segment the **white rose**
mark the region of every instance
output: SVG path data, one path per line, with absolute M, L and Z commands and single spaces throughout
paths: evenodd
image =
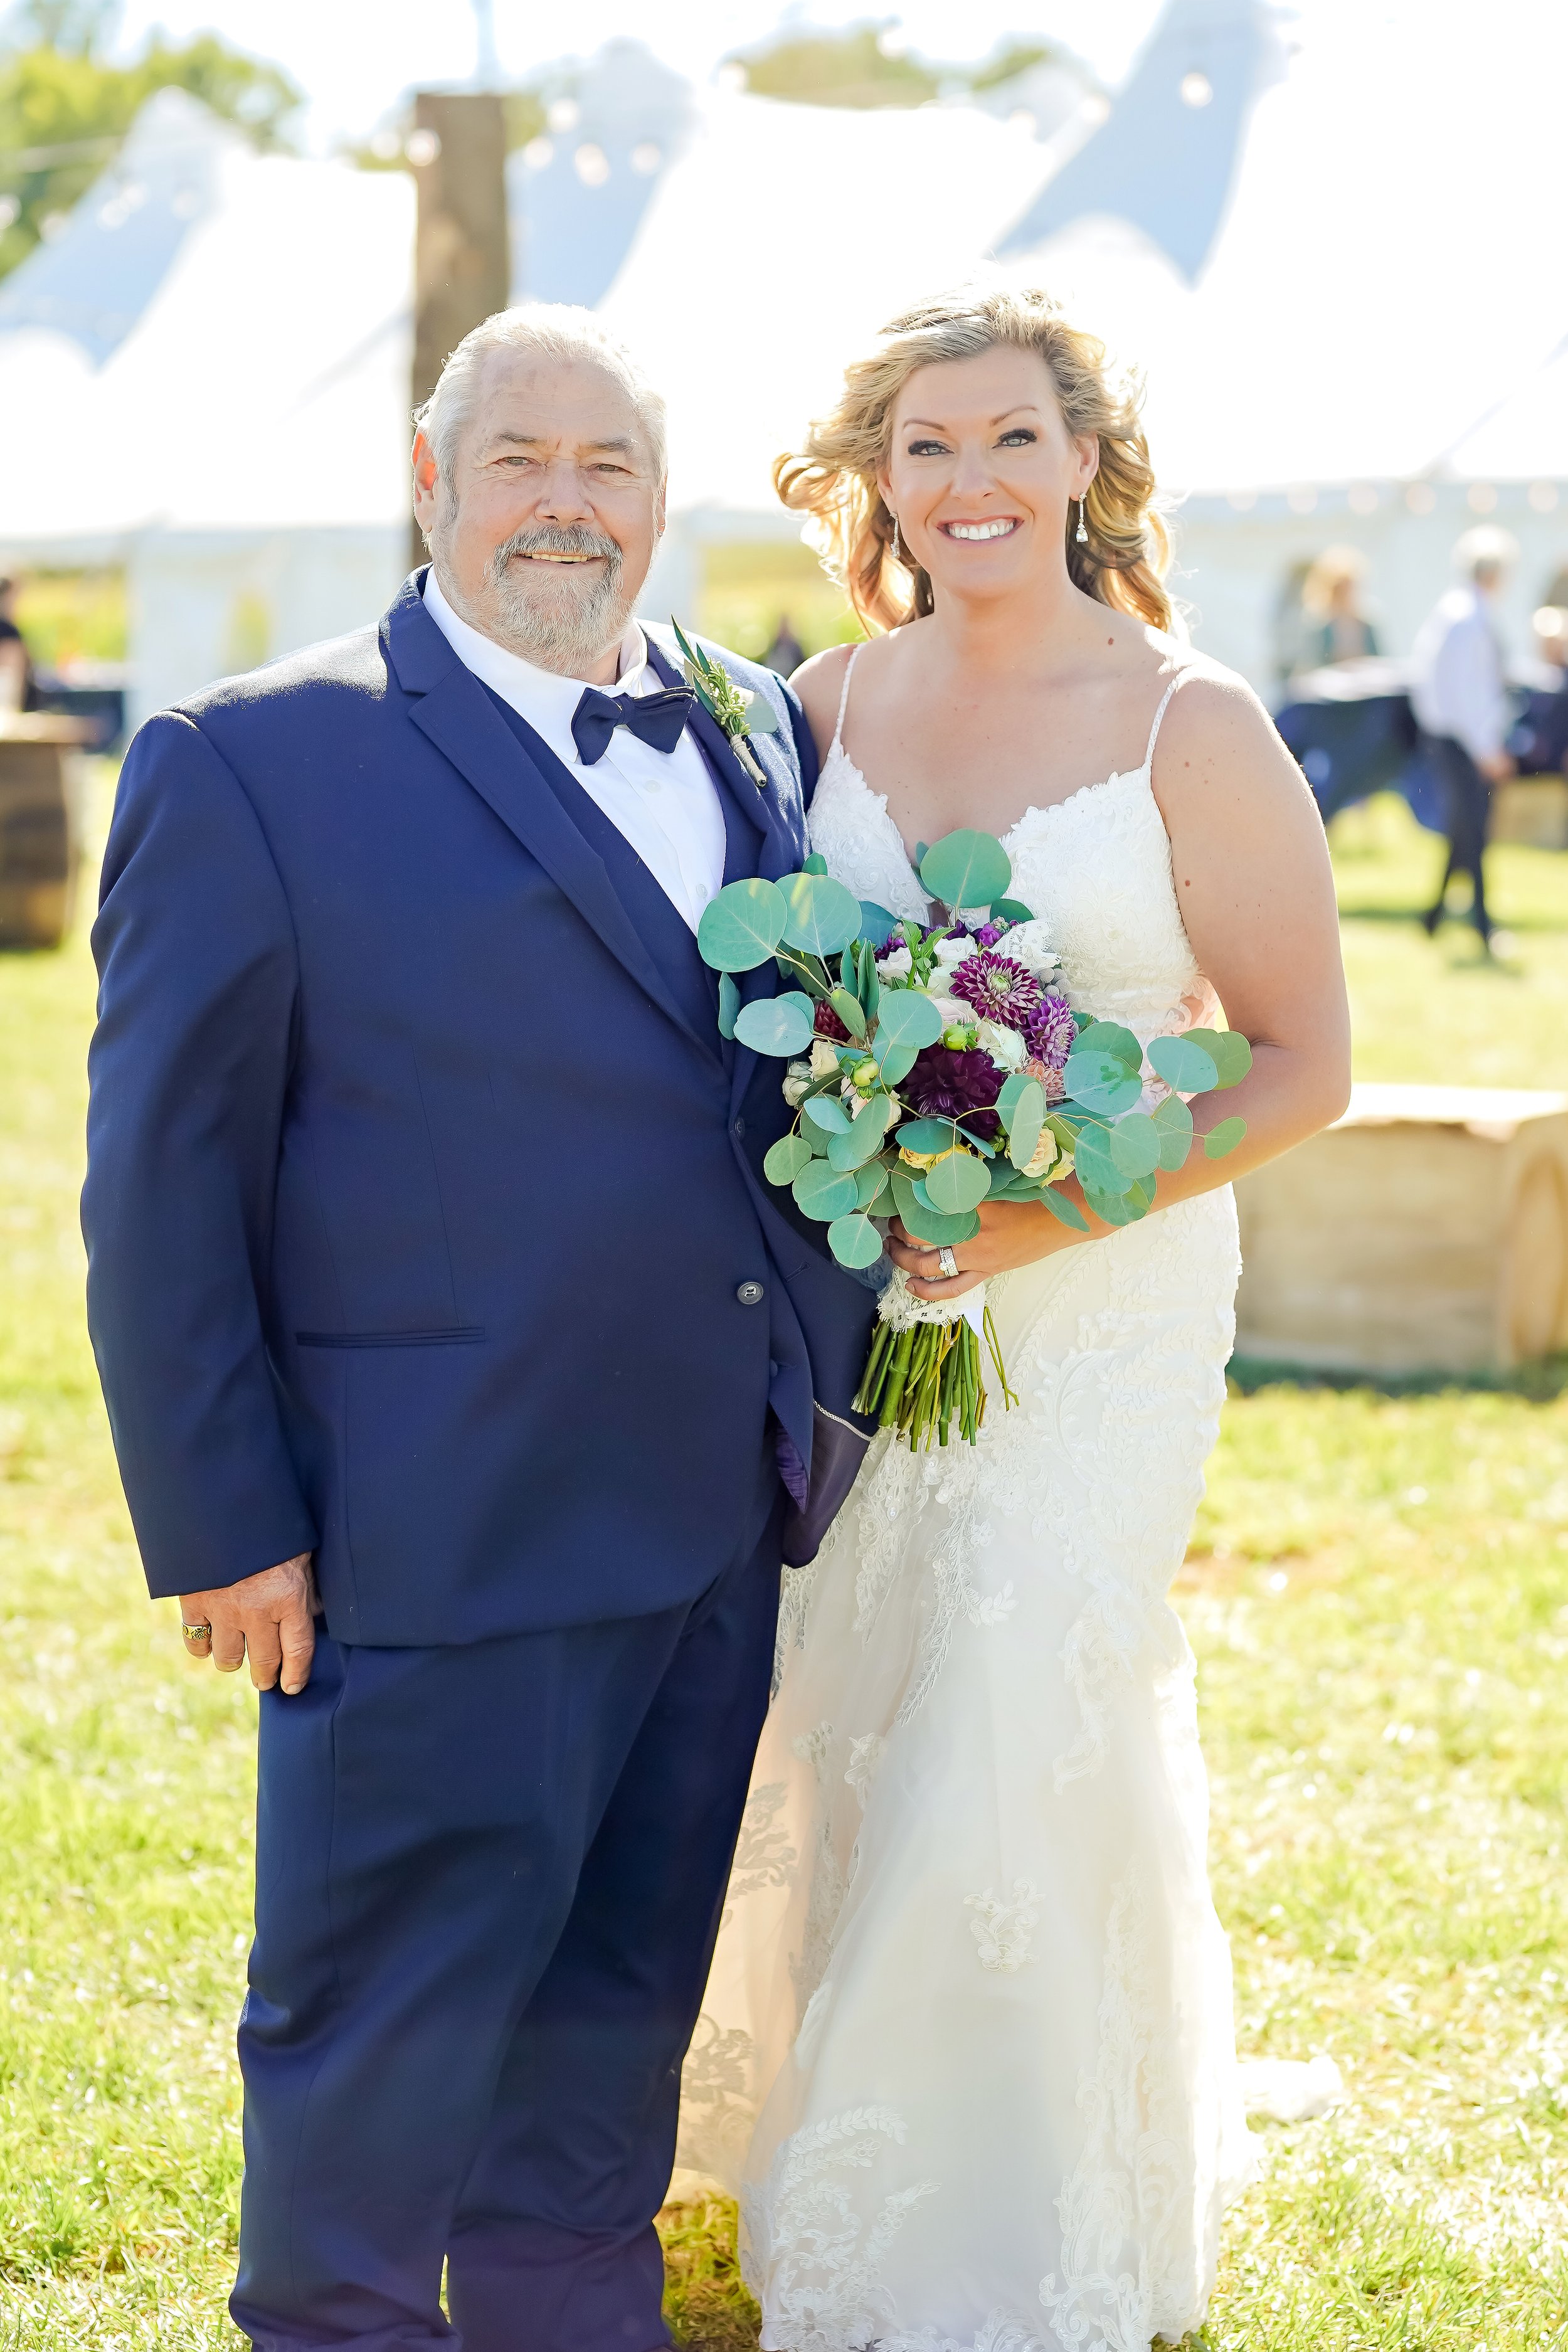
M 952 996 L 931 992 L 930 998 L 942 1018 L 944 1027 L 954 1024 L 967 1026 L 972 1025 L 975 1019 L 974 1008 L 965 1002 Z
M 997 951 L 1017 961 L 1037 977 L 1047 976 L 1059 967 L 1059 958 L 1050 944 L 1045 924 L 1037 919 L 1016 925 L 1005 933 Z
M 907 978 L 912 972 L 912 955 L 907 944 L 900 944 L 877 961 L 876 970 L 883 981 Z
M 810 1056 L 810 1070 L 812 1080 L 818 1081 L 835 1075 L 838 1067 L 837 1055 L 832 1042 L 819 1036 L 813 1039 Z
M 951 968 L 968 959 L 976 952 L 973 941 L 967 938 L 955 939 L 949 937 L 938 941 L 934 950 L 935 961 L 940 968 Z
M 787 1107 L 797 1110 L 812 1081 L 811 1065 L 805 1061 L 796 1061 L 790 1064 L 783 1084 L 782 1091 Z
M 1042 1128 L 1040 1139 L 1024 1171 L 1029 1178 L 1037 1180 L 1053 1168 L 1060 1149 L 1049 1127 Z
M 999 1066 L 1011 1070 L 1018 1070 L 1026 1055 L 1026 1040 L 1016 1031 L 988 1019 L 979 1024 L 979 1045 Z

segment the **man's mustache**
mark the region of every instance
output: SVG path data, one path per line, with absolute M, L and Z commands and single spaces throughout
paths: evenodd
M 581 527 L 541 526 L 521 529 L 495 549 L 490 566 L 496 583 L 504 585 L 512 559 L 538 555 L 573 555 L 603 559 L 608 568 L 606 579 L 613 579 L 624 560 L 619 545 L 606 534 Z

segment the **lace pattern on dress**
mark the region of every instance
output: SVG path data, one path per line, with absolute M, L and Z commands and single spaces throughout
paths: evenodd
M 808 2126 L 780 2145 L 764 2184 L 748 2191 L 743 2201 L 747 2248 L 742 2265 L 754 2293 L 765 2285 L 768 2316 L 762 2338 L 763 2352 L 849 2352 L 849 2347 L 885 2344 L 884 2321 L 892 2315 L 879 2278 L 883 2256 L 914 2207 L 936 2192 L 938 2183 L 925 2179 L 888 2194 L 869 2219 L 859 2210 L 844 2173 L 870 2169 L 889 2145 L 903 2146 L 908 2131 L 902 2116 L 886 2105 L 866 2105 Z

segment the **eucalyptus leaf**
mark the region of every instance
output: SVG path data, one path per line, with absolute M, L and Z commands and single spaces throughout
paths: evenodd
M 989 1177 L 984 1162 L 962 1148 L 942 1157 L 924 1175 L 926 1194 L 934 1209 L 948 1215 L 960 1215 L 977 1207 L 989 1192 Z
M 961 829 L 948 835 L 919 857 L 920 877 L 926 890 L 949 908 L 980 911 L 1005 894 L 1012 877 L 1011 860 L 994 835 L 970 829 Z
M 993 919 L 1003 918 L 1011 922 L 1027 922 L 1035 919 L 1031 909 L 1019 900 L 1010 898 L 1002 898 L 993 902 L 990 911 Z
M 726 885 L 708 904 L 700 920 L 697 937 L 700 954 L 707 964 L 721 971 L 744 971 L 757 968 L 773 954 L 784 934 L 789 908 L 777 886 L 758 877 Z
M 989 1160 L 996 1156 L 996 1147 L 992 1141 L 973 1132 L 961 1122 L 959 1126 L 959 1132 L 983 1159 Z
M 883 1084 L 889 1087 L 897 1087 L 912 1069 L 918 1055 L 918 1049 L 914 1045 L 887 1044 L 880 1040 L 871 1048 L 878 1060 Z
M 1087 1192 L 1091 1190 L 1120 1199 L 1124 1195 L 1131 1180 L 1121 1173 L 1111 1155 L 1108 1132 L 1103 1127 L 1089 1126 L 1079 1134 L 1075 1150 L 1075 1170 Z
M 1161 1078 L 1175 1092 L 1185 1096 L 1212 1091 L 1218 1083 L 1218 1072 L 1213 1057 L 1188 1036 L 1156 1036 L 1148 1048 L 1150 1063 Z
M 1103 1222 L 1117 1228 L 1137 1221 L 1142 1212 L 1125 1196 L 1102 1192 L 1084 1181 L 1085 1198 L 1090 1209 Z
M 862 1213 L 869 1213 L 880 1203 L 879 1213 L 892 1214 L 892 1202 L 889 1194 L 889 1171 L 880 1160 L 872 1160 L 856 1171 L 858 1192 L 858 1207 Z
M 1209 1160 L 1215 1160 L 1225 1157 L 1239 1144 L 1247 1131 L 1246 1121 L 1238 1118 L 1231 1118 L 1217 1124 L 1205 1136 L 1205 1153 Z
M 1075 1041 L 1076 1048 L 1091 1048 L 1111 1055 L 1121 1062 L 1134 1075 L 1141 1073 L 1142 1062 L 1142 1050 L 1135 1034 L 1122 1025 L 1107 1021 L 1092 1021 L 1080 1029 Z
M 741 999 L 738 986 L 730 972 L 722 971 L 720 978 L 718 1025 L 721 1035 L 728 1040 L 733 1039 L 735 1033 L 735 1021 L 741 1006 Z
M 1184 1165 L 1193 1141 L 1193 1121 L 1191 1110 L 1179 1096 L 1172 1095 L 1160 1103 L 1151 1116 L 1159 1139 L 1160 1169 L 1173 1172 Z
M 847 1133 L 850 1126 L 850 1117 L 836 1094 L 823 1093 L 807 1098 L 802 1105 L 802 1118 L 832 1137 Z
M 1047 1185 L 1040 1189 L 1040 1198 L 1043 1203 L 1057 1219 L 1075 1230 L 1088 1232 L 1088 1222 L 1073 1199 L 1062 1193 L 1058 1187 Z
M 794 1198 L 804 1214 L 815 1221 L 826 1223 L 855 1211 L 858 1196 L 856 1175 L 834 1170 L 826 1160 L 815 1160 L 794 1180 Z
M 1113 1116 L 1131 1108 L 1142 1098 L 1142 1083 L 1136 1074 L 1130 1073 L 1125 1063 L 1114 1055 L 1081 1044 L 1069 1054 L 1063 1076 L 1069 1097 L 1089 1111 Z
M 781 979 L 786 982 L 797 982 L 816 999 L 826 1002 L 830 994 L 830 983 L 825 969 L 819 961 L 802 951 L 782 944 L 775 953 L 775 961 Z
M 885 949 L 895 929 L 897 919 L 889 910 L 875 902 L 861 900 L 860 905 L 860 935 L 879 954 Z
M 804 873 L 784 878 L 779 887 L 787 909 L 783 937 L 787 944 L 821 958 L 838 953 L 859 932 L 861 919 L 859 903 L 852 892 L 829 876 Z
M 923 1118 L 904 1123 L 897 1129 L 897 1140 L 901 1147 L 914 1153 L 933 1156 L 952 1148 L 954 1141 L 954 1121 L 935 1118 Z
M 1009 1075 L 1003 1082 L 995 1107 L 1005 1126 L 1010 1124 L 1014 1109 L 1026 1088 L 1038 1083 L 1026 1072 L 1018 1071 Z
M 734 1022 L 734 1036 L 739 1043 L 758 1054 L 791 1058 L 808 1050 L 813 1035 L 813 1010 L 810 999 L 801 992 L 792 992 L 742 1007 Z
M 858 997 L 850 992 L 847 988 L 840 986 L 831 990 L 827 1001 L 845 1026 L 856 1038 L 864 1038 L 867 1027 L 866 1015 Z
M 855 1169 L 873 1156 L 881 1149 L 892 1107 L 887 1096 L 873 1097 L 853 1120 L 846 1131 L 835 1134 L 830 1140 L 828 1156 L 832 1165 L 840 1170 Z
M 826 858 L 819 853 L 813 853 L 806 857 L 802 871 L 814 875 L 826 875 L 828 870 Z
M 829 1226 L 827 1236 L 829 1246 L 838 1262 L 851 1268 L 865 1268 L 876 1264 L 882 1255 L 882 1237 L 866 1214 L 856 1213 L 839 1217 Z
M 918 870 L 928 852 L 928 845 L 922 840 L 917 840 L 914 852 L 913 862 Z
M 792 1182 L 810 1163 L 814 1156 L 811 1144 L 801 1135 L 791 1134 L 780 1138 L 770 1148 L 763 1160 L 763 1173 L 771 1183 L 782 1186 Z
M 895 1169 L 891 1171 L 891 1187 L 899 1218 L 912 1237 L 936 1246 L 952 1246 L 973 1236 L 980 1227 L 979 1216 L 973 1211 L 963 1216 L 944 1215 L 921 1201 L 904 1171 Z
M 917 991 L 885 991 L 879 1009 L 879 1040 L 921 1048 L 936 1044 L 942 1033 L 942 1016 L 932 1000 Z
M 1016 1168 L 1026 1168 L 1038 1144 L 1046 1116 L 1047 1102 L 1044 1089 L 1036 1079 L 1029 1077 L 1013 1098 L 1008 1132 L 1008 1155 Z
M 1161 1136 L 1151 1116 L 1136 1111 L 1119 1120 L 1110 1132 L 1110 1153 L 1121 1174 L 1137 1181 L 1153 1174 L 1160 1163 Z
M 1250 1045 L 1244 1035 L 1237 1032 L 1195 1029 L 1186 1033 L 1190 1042 L 1199 1045 L 1215 1061 L 1218 1076 L 1218 1088 L 1226 1089 L 1239 1083 L 1250 1071 L 1253 1058 Z
M 1009 1160 L 999 1156 L 987 1164 L 989 1196 L 994 1200 L 1014 1200 L 1032 1197 L 1035 1188 L 1031 1181 L 1021 1175 Z

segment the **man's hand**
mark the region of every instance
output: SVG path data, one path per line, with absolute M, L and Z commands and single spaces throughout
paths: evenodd
M 252 1681 L 258 1690 L 269 1689 L 280 1680 L 284 1694 L 296 1695 L 309 1681 L 314 1645 L 313 1616 L 318 1603 L 310 1554 L 302 1554 L 230 1586 L 181 1595 L 181 1611 L 187 1654 L 197 1659 L 210 1658 L 220 1672 L 235 1673 L 248 1655 Z M 196 1637 L 188 1629 L 198 1626 L 208 1629 Z
M 1476 764 L 1488 782 L 1494 785 L 1510 780 L 1517 772 L 1517 764 L 1510 755 L 1503 751 L 1478 757 Z

